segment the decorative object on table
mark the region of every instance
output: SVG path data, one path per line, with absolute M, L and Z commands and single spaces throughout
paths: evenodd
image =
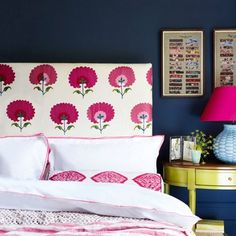
M 203 30 L 163 30 L 162 33 L 162 96 L 199 96 L 203 95 Z
M 201 153 L 202 155 L 201 151 L 197 150 L 191 150 L 191 154 L 192 162 L 195 164 L 199 164 L 201 161 Z
M 174 136 L 170 137 L 170 154 L 169 159 L 170 161 L 175 160 L 180 160 L 182 158 L 181 143 L 181 136 Z
M 182 151 L 183 149 L 182 154 L 183 154 L 182 156 L 182 160 L 185 161 L 192 161 L 192 155 L 191 153 L 196 143 L 196 138 L 193 136 L 182 136 Z
M 195 144 L 192 148 L 192 153 L 193 163 L 199 163 L 200 161 L 204 162 L 206 157 L 210 154 L 210 152 L 213 148 L 213 139 L 212 135 L 208 135 L 204 133 L 205 132 L 198 130 L 194 130 L 196 131 L 190 133 L 192 134 L 190 135 L 195 136 L 196 140 Z M 202 156 L 202 161 L 201 159 Z
M 236 62 L 235 58 L 236 54 L 236 29 L 216 29 L 218 30 L 214 30 L 214 83 L 215 87 L 224 86 L 230 85 L 228 86 L 236 85 L 236 66 L 235 68 Z
M 236 125 L 233 123 L 236 119 L 236 86 L 223 86 L 221 87 L 217 87 L 213 92 L 201 116 L 201 121 L 220 121 L 233 122 L 230 124 L 224 124 L 224 128 L 222 132 L 216 137 L 214 142 L 213 151 L 215 155 L 218 159 L 227 163 L 231 163 L 236 164 Z
M 195 144 L 195 137 L 191 136 L 173 136 L 171 137 L 170 138 L 170 161 L 176 160 L 191 161 L 192 161 L 191 152 L 191 151 Z

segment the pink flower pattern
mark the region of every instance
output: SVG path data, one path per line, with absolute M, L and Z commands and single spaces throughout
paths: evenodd
M 152 75 L 153 77 L 152 71 L 152 67 L 147 71 L 146 76 L 147 81 L 152 87 Z
M 3 93 L 12 88 L 9 86 L 5 86 L 8 85 L 9 85 L 14 82 L 15 76 L 15 74 L 12 68 L 9 66 L 5 64 L 0 64 L 0 95 L 1 97 Z
M 135 81 L 135 77 L 133 69 L 129 67 L 125 66 L 121 66 L 112 70 L 109 75 L 109 82 L 111 86 L 115 87 L 112 92 L 116 92 L 120 94 L 121 96 L 122 99 L 126 93 L 130 90 L 132 89 L 128 86 L 131 86 Z
M 58 76 L 57 65 L 44 63 L 34 64 L 24 68 L 17 65 L 5 63 L 0 64 L 0 99 L 2 95 L 12 96 L 12 100 L 7 98 L 7 104 L 2 107 L 4 113 L 6 113 L 8 122 L 17 132 L 20 132 L 31 129 L 37 130 L 37 127 L 31 125 L 37 120 L 33 118 L 42 114 L 38 112 L 37 106 L 43 105 L 47 110 L 48 117 L 51 124 L 51 132 L 55 127 L 57 133 L 72 134 L 77 122 L 79 115 L 86 116 L 92 132 L 103 133 L 113 128 L 112 121 L 114 118 L 119 119 L 117 115 L 122 109 L 117 103 L 112 103 L 112 99 L 116 96 L 123 98 L 131 94 L 136 80 L 136 66 L 119 65 L 107 68 L 106 76 L 107 81 L 104 89 L 99 83 L 98 91 L 94 95 L 105 92 L 107 88 L 106 85 L 115 92 L 119 93 L 109 100 L 103 100 L 104 102 L 100 102 L 96 100 L 86 105 L 86 110 L 82 109 L 79 114 L 77 110 L 77 103 L 72 104 L 70 96 L 75 96 L 71 93 L 81 94 L 83 98 L 92 92 L 98 81 L 98 77 L 100 68 L 91 65 L 85 66 L 80 64 L 67 67 L 66 79 L 67 85 L 71 88 L 71 92 L 66 100 L 61 100 L 57 99 L 57 93 L 55 84 L 61 85 Z M 141 103 L 132 108 L 135 104 L 131 105 L 130 110 L 130 118 L 136 124 L 132 125 L 137 132 L 149 133 L 152 119 L 151 115 L 151 105 L 146 103 Z M 143 87 L 147 87 L 152 84 L 152 67 L 148 65 L 142 73 L 144 79 Z M 46 99 L 47 95 L 54 100 L 54 103 L 49 103 L 43 99 L 43 102 L 37 100 L 37 104 L 29 97 L 43 94 Z M 19 85 L 21 88 L 13 94 L 15 86 Z M 142 106 L 143 111 L 137 110 L 138 105 Z M 28 85 L 32 85 L 28 92 L 26 91 Z M 130 106 L 128 99 L 126 105 Z M 25 80 L 18 80 L 18 77 Z M 18 71 L 23 72 L 18 74 Z M 18 95 L 22 95 L 20 98 Z
M 77 181 L 81 182 L 87 177 L 81 173 L 80 173 L 76 171 L 62 171 L 64 172 L 60 172 L 56 174 L 55 174 L 49 178 L 50 180 L 55 181 Z
M 108 122 L 111 121 L 114 117 L 114 113 L 115 115 L 114 109 L 112 105 L 104 102 L 99 102 L 101 103 L 95 103 L 90 106 L 87 111 L 87 116 L 90 121 L 96 124 L 94 125 L 92 125 L 91 128 L 94 128 L 100 131 L 101 134 L 103 130 L 109 126 L 109 124 L 104 122 Z
M 112 171 L 106 171 L 99 173 L 91 177 L 92 180 L 96 182 L 109 183 L 124 183 L 128 178 L 119 173 Z
M 69 103 L 58 103 L 51 108 L 50 115 L 51 119 L 54 123 L 58 124 L 55 128 L 60 130 L 63 131 L 63 132 L 65 136 L 66 132 L 70 130 L 76 126 L 72 125 L 71 124 L 71 123 L 75 123 L 77 121 L 78 117 L 78 112 L 75 106 Z
M 30 120 L 34 117 L 35 113 L 35 110 L 33 106 L 29 101 L 23 100 L 16 100 L 12 102 L 7 106 L 7 110 L 6 112 L 8 117 L 13 121 L 12 126 L 14 126 L 20 129 L 20 132 L 22 132 L 22 129 L 27 127 L 32 124 L 28 121 Z
M 73 69 L 70 73 L 69 78 L 69 82 L 72 87 L 77 88 L 81 88 L 76 90 L 73 93 L 81 94 L 84 99 L 84 96 L 90 92 L 94 92 L 93 91 L 91 88 L 96 84 L 97 80 L 97 76 L 95 70 L 89 67 L 85 67 L 81 66 L 82 67 L 77 67 Z
M 162 184 L 161 181 L 161 176 L 159 174 L 151 173 L 146 173 L 141 175 L 140 175 L 134 178 L 133 181 L 137 183 L 140 186 L 146 188 L 151 189 L 155 191 L 161 191 Z
M 152 115 L 152 105 L 148 103 L 140 103 L 136 105 L 135 105 L 131 111 L 131 120 L 135 123 L 139 125 L 136 125 L 134 129 L 136 129 L 136 128 L 140 130 L 144 133 L 147 128 L 151 127 Z
M 36 89 L 42 93 L 42 95 L 45 95 L 51 89 L 53 89 L 53 87 L 49 85 L 51 85 L 55 83 L 57 79 L 57 74 L 53 66 L 46 64 L 42 64 L 44 65 L 39 65 L 32 69 L 30 74 L 29 77 L 31 84 L 40 85 L 33 88 Z

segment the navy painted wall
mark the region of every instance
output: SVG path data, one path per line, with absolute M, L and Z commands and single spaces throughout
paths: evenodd
M 154 116 L 154 134 L 166 134 L 166 140 L 162 149 L 158 165 L 161 169 L 161 161 L 168 158 L 168 140 L 170 135 L 185 135 L 198 128 L 214 135 L 221 130 L 223 124 L 201 123 L 199 117 L 205 104 L 213 89 L 212 30 L 216 28 L 236 28 L 236 0 L 230 0 L 143 0 L 43 0 L 39 1 L 25 0 L 0 0 L 1 17 L 0 24 L 0 62 L 7 62 L 122 62 L 133 63 L 149 62 L 153 63 L 154 86 L 153 90 Z M 162 98 L 160 86 L 161 62 L 160 31 L 166 28 L 196 28 L 203 29 L 205 33 L 204 37 L 205 41 L 204 56 L 205 74 L 204 78 L 205 92 L 204 96 L 196 98 Z M 236 235 L 236 212 L 235 193 L 231 191 L 198 191 L 198 214 L 203 217 L 222 218 L 226 220 L 226 227 L 229 235 Z M 180 188 L 175 188 L 172 193 L 186 201 L 186 192 Z

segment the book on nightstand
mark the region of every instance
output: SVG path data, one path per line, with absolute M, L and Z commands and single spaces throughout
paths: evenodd
M 196 236 L 224 236 L 225 234 L 220 232 L 208 231 L 200 231 L 202 232 L 195 231 Z
M 197 236 L 224 236 L 224 221 L 222 220 L 202 220 L 198 222 L 196 226 L 195 232 Z

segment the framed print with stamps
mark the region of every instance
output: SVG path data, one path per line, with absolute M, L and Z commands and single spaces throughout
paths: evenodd
M 215 30 L 214 31 L 214 87 L 227 86 L 231 86 L 236 85 L 236 29 L 217 29 Z
M 162 33 L 162 96 L 172 96 L 176 97 L 181 96 L 203 96 L 203 30 L 163 30 Z

